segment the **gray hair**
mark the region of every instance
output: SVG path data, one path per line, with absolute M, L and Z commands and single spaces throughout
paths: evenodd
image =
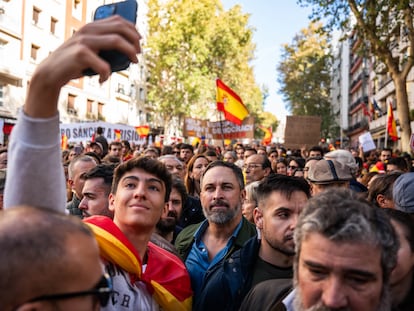
M 398 239 L 388 217 L 382 209 L 376 208 L 353 191 L 348 189 L 332 189 L 328 192 L 324 192 L 310 199 L 306 207 L 299 218 L 294 236 L 296 252 L 296 256 L 294 264 L 295 278 L 297 277 L 298 261 L 303 241 L 312 233 L 319 233 L 331 241 L 340 242 L 356 242 L 369 244 L 380 248 L 381 252 L 381 265 L 383 273 L 384 284 L 388 284 L 389 276 L 397 261 L 397 254 L 399 247 Z
M 71 179 L 74 177 L 74 168 L 76 164 L 77 163 L 79 162 L 92 163 L 92 162 L 96 164 L 96 165 L 98 164 L 96 160 L 91 156 L 87 155 L 80 155 L 72 160 L 69 164 L 68 169 L 68 178 Z

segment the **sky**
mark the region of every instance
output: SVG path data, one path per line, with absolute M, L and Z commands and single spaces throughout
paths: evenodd
M 303 28 L 307 28 L 309 21 L 308 17 L 310 12 L 310 8 L 302 8 L 296 4 L 296 0 L 290 0 L 286 1 L 278 0 L 221 0 L 226 10 L 237 4 L 241 5 L 243 13 L 250 13 L 249 25 L 256 29 L 253 37 L 253 41 L 256 45 L 255 59 L 252 64 L 254 70 L 256 82 L 259 86 L 266 85 L 269 90 L 269 96 L 266 101 L 265 110 L 274 114 L 278 120 L 283 122 L 285 117 L 288 113 L 285 108 L 285 104 L 277 91 L 281 88 L 277 82 L 277 73 L 276 68 L 280 61 L 280 57 L 282 44 L 286 43 L 290 44 L 295 34 L 299 32 Z

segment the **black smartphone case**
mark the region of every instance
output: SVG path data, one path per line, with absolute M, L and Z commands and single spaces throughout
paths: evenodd
M 128 0 L 120 2 L 99 6 L 96 10 L 94 16 L 94 20 L 103 19 L 115 15 L 119 15 L 126 19 L 134 24 L 136 23 L 137 11 L 138 5 L 136 0 Z M 99 51 L 99 56 L 109 63 L 111 67 L 111 71 L 114 72 L 124 70 L 129 66 L 130 62 L 129 58 L 126 55 L 114 50 Z M 96 74 L 92 69 L 88 69 L 84 71 L 85 75 L 91 76 Z

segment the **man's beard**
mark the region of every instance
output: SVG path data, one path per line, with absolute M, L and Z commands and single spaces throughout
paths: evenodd
M 322 301 L 320 301 L 315 305 L 309 308 L 304 308 L 302 301 L 301 292 L 299 288 L 296 283 L 296 286 L 295 284 L 296 292 L 293 302 L 294 308 L 295 311 L 350 311 L 351 309 L 347 307 L 343 308 L 331 308 L 324 305 Z M 390 293 L 388 287 L 383 286 L 380 299 L 378 308 L 374 311 L 391 311 L 391 304 Z
M 176 227 L 177 223 L 177 218 L 178 214 L 173 211 L 170 211 L 167 216 L 160 219 L 156 225 L 157 230 L 162 233 L 169 233 L 174 231 Z
M 282 243 L 287 241 L 292 240 L 293 236 L 293 233 L 292 235 L 288 235 L 283 238 L 283 242 L 275 241 L 272 237 L 268 238 L 268 235 L 264 232 L 262 230 L 262 239 L 266 240 L 269 245 L 275 250 L 280 253 L 286 256 L 293 257 L 295 254 L 294 246 L 291 248 L 289 248 Z
M 241 204 L 239 204 L 234 208 L 236 209 L 231 209 L 229 205 L 225 202 L 221 200 L 217 200 L 212 203 L 208 208 L 209 209 L 203 208 L 203 211 L 204 215 L 208 221 L 217 224 L 221 225 L 229 223 L 239 212 L 241 208 Z M 215 211 L 211 211 L 211 209 L 216 205 L 225 206 L 226 208 L 225 210 Z

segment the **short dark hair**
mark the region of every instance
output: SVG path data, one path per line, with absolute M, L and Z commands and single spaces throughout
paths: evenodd
M 379 207 L 377 201 L 377 196 L 380 194 L 389 200 L 393 200 L 393 187 L 394 183 L 398 177 L 402 175 L 402 172 L 398 171 L 396 171 L 386 174 L 379 174 L 370 184 L 368 191 L 367 197 L 368 201 L 375 205 L 375 206 Z
M 271 174 L 262 180 L 258 186 L 257 191 L 257 199 L 260 206 L 262 202 L 268 198 L 271 193 L 277 191 L 283 194 L 286 198 L 290 199 L 293 192 L 298 191 L 304 192 L 309 199 L 311 195 L 310 187 L 309 183 L 303 178 L 283 175 L 279 174 Z
M 194 147 L 192 145 L 184 143 L 182 143 L 179 148 L 180 150 L 187 149 L 192 150 L 190 151 L 194 152 Z
M 98 165 L 89 170 L 84 176 L 85 181 L 86 180 L 96 178 L 103 178 L 105 184 L 109 186 L 111 186 L 113 181 L 114 170 L 116 166 L 117 165 L 111 164 L 98 164 Z
M 180 178 L 176 177 L 172 179 L 172 189 L 173 189 L 177 190 L 181 197 L 182 201 L 182 205 L 184 206 L 185 200 L 186 202 L 188 196 L 186 188 L 183 181 Z
M 97 128 L 97 134 L 101 134 L 99 135 L 103 134 L 103 128 L 99 126 Z
M 408 164 L 405 158 L 403 157 L 394 157 L 396 158 L 391 158 L 387 161 L 386 165 L 391 165 L 389 164 L 395 165 L 398 169 L 399 170 L 403 172 L 407 172 L 409 170 L 408 168 Z
M 116 194 L 119 182 L 124 175 L 134 169 L 141 169 L 146 172 L 154 175 L 163 181 L 165 186 L 166 191 L 165 196 L 165 202 L 168 202 L 171 190 L 172 179 L 171 175 L 163 163 L 157 160 L 146 157 L 140 157 L 138 158 L 133 158 L 129 160 L 118 165 L 114 172 L 114 177 L 112 186 L 111 193 Z

